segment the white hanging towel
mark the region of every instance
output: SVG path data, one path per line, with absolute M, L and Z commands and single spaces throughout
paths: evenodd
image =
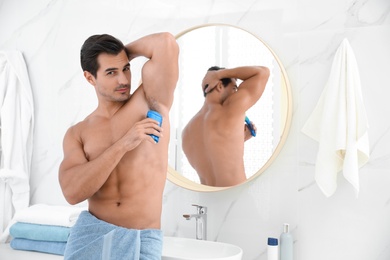
M 30 190 L 29 181 L 32 153 L 33 146 L 34 110 L 32 93 L 26 65 L 21 52 L 17 51 L 0 51 L 0 136 L 1 154 L 0 177 L 0 242 L 5 242 L 2 238 L 6 237 L 4 230 L 12 218 L 14 213 L 29 206 Z
M 362 96 L 360 78 L 357 63 L 352 49 L 347 39 L 344 39 L 337 51 L 333 62 L 329 78 L 321 95 L 317 105 L 301 131 L 320 143 L 316 161 L 315 170 L 315 179 L 319 187 L 327 197 L 333 195 L 337 187 L 337 174 L 342 170 L 345 178 L 352 184 L 355 189 L 357 197 L 359 192 L 359 180 L 358 169 L 366 163 L 369 159 L 368 122 Z

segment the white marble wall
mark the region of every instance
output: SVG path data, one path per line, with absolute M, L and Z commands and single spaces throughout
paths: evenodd
M 166 235 L 194 237 L 195 223 L 183 219 L 182 214 L 194 211 L 190 204 L 198 203 L 209 207 L 209 239 L 237 244 L 244 249 L 244 260 L 266 260 L 266 240 L 268 236 L 279 236 L 284 222 L 290 222 L 295 240 L 295 259 L 302 260 L 386 260 L 390 259 L 390 129 L 389 113 L 390 79 L 390 1 L 384 0 L 212 0 L 145 0 L 141 1 L 127 0 L 106 1 L 102 0 L 0 0 L 0 49 L 16 49 L 22 51 L 26 60 L 32 85 L 36 108 L 36 120 L 35 141 L 31 185 L 31 203 L 66 204 L 59 189 L 57 178 L 58 166 L 62 158 L 61 142 L 66 129 L 89 113 L 96 104 L 94 89 L 83 79 L 79 63 L 79 49 L 85 38 L 96 33 L 111 33 L 126 42 L 146 34 L 159 31 L 167 31 L 176 34 L 190 27 L 208 23 L 224 23 L 238 26 L 259 36 L 272 47 L 285 65 L 292 87 L 294 104 L 291 130 L 284 149 L 271 167 L 252 183 L 226 191 L 214 193 L 198 193 L 181 188 L 167 182 L 164 199 L 163 228 Z M 329 74 L 331 63 L 338 46 L 346 36 L 349 40 L 357 59 L 362 81 L 362 90 L 370 123 L 369 133 L 371 154 L 369 163 L 360 170 L 361 191 L 357 199 L 351 186 L 340 176 L 337 192 L 327 199 L 320 191 L 314 181 L 314 165 L 318 144 L 299 132 L 318 99 Z

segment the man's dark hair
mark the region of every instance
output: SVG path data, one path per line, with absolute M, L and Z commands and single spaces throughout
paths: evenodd
M 225 78 L 221 79 L 223 86 L 225 87 L 229 86 L 227 85 L 232 82 L 231 78 Z M 210 71 L 217 71 L 222 69 L 226 69 L 224 67 L 214 66 L 211 67 L 207 70 Z M 211 91 L 207 93 L 204 92 L 204 97 L 206 97 L 207 94 L 211 92 Z M 205 88 L 204 87 L 203 92 L 207 87 L 206 85 Z
M 97 70 L 99 69 L 99 65 L 97 59 L 100 53 L 105 53 L 115 55 L 119 54 L 122 50 L 126 50 L 126 54 L 129 58 L 129 54 L 123 43 L 119 40 L 112 36 L 107 34 L 102 34 L 100 35 L 95 35 L 91 36 L 86 40 L 82 46 L 80 53 L 80 60 L 83 71 L 87 71 L 91 73 L 95 78 L 97 75 Z

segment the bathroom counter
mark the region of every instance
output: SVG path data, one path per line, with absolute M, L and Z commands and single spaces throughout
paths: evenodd
M 62 260 L 63 256 L 56 255 L 36 252 L 28 251 L 15 250 L 10 247 L 9 243 L 5 244 L 0 244 L 0 259 L 3 260 L 55 260 Z

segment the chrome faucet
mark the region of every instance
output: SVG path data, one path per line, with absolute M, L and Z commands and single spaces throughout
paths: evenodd
M 195 206 L 197 209 L 197 214 L 184 214 L 183 216 L 186 220 L 190 220 L 191 218 L 195 218 L 196 222 L 196 239 L 201 240 L 207 240 L 207 207 L 202 206 L 193 204 L 192 206 Z

